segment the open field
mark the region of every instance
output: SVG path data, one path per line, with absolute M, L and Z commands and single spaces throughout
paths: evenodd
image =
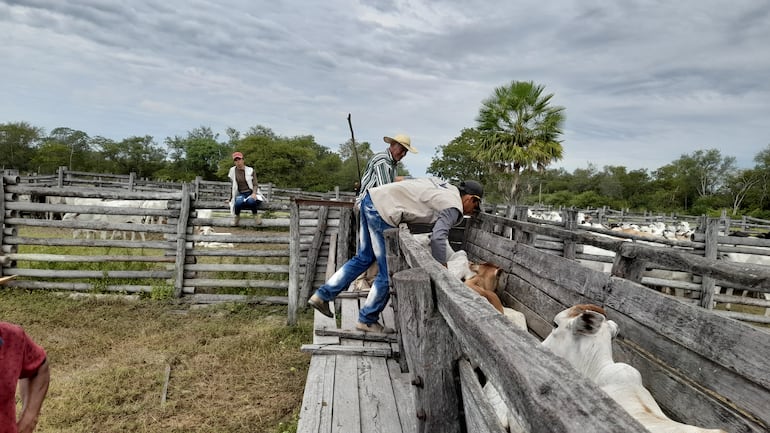
M 258 432 L 281 433 L 295 431 L 310 356 L 299 351 L 301 344 L 312 342 L 312 312 L 299 314 L 299 326 L 286 327 L 286 307 L 224 304 L 195 309 L 186 304 L 168 300 L 88 296 L 0 289 L 0 320 L 18 323 L 47 350 L 52 373 L 51 384 L 36 432 Z M 165 404 L 161 400 L 166 383 Z

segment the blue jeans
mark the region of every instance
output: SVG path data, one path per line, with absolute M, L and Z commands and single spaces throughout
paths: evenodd
M 234 213 L 237 217 L 243 208 L 250 209 L 255 216 L 262 202 L 250 197 L 253 192 L 247 192 L 241 193 L 239 192 L 235 199 L 234 208 Z
M 358 247 L 356 255 L 348 261 L 323 285 L 316 291 L 316 295 L 325 301 L 332 301 L 342 291 L 348 288 L 351 283 L 360 275 L 366 271 L 372 263 L 376 261 L 378 265 L 378 273 L 370 289 L 369 295 L 359 313 L 359 322 L 369 324 L 377 322 L 389 299 L 389 288 L 385 242 L 383 232 L 393 227 L 385 223 L 373 205 L 368 192 L 361 203 Z

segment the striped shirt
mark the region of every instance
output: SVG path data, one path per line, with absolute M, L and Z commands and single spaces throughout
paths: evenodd
M 358 196 L 356 199 L 356 205 L 359 205 L 361 200 L 363 199 L 367 191 L 371 188 L 391 183 L 395 180 L 397 169 L 398 161 L 395 161 L 388 148 L 384 152 L 380 152 L 374 155 L 368 162 L 361 180 L 361 188 Z

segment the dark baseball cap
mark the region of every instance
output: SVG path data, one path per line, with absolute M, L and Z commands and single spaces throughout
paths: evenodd
M 465 180 L 459 184 L 458 188 L 463 195 L 467 194 L 478 197 L 480 200 L 484 195 L 483 186 L 479 182 L 472 180 Z

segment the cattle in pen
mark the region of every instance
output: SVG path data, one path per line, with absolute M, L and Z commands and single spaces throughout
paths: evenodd
M 564 359 L 581 374 L 593 382 L 652 433 L 725 433 L 724 430 L 704 428 L 685 424 L 672 420 L 665 415 L 649 391 L 644 387 L 640 372 L 629 364 L 614 362 L 612 355 L 612 338 L 618 334 L 618 325 L 611 320 L 607 320 L 605 310 L 597 305 L 581 304 L 569 308 L 557 314 L 554 319 L 554 329 L 541 344 Z

